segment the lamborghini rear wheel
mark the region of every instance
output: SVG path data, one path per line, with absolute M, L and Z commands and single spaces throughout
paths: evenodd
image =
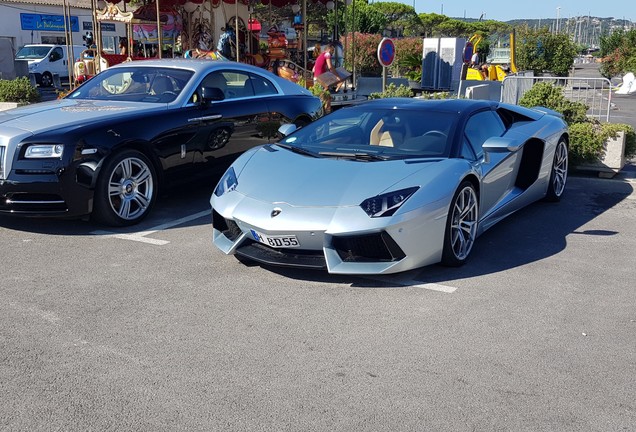
M 556 148 L 553 161 L 549 183 L 545 199 L 546 201 L 555 202 L 559 201 L 564 191 L 567 179 L 568 169 L 568 149 L 566 139 L 561 138 Z
M 448 266 L 457 267 L 463 265 L 468 258 L 472 249 L 477 233 L 477 227 L 479 214 L 477 193 L 472 183 L 468 181 L 464 181 L 460 185 L 452 199 L 447 219 L 442 258 L 442 264 Z

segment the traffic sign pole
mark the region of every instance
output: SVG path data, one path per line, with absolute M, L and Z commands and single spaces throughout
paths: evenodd
M 382 79 L 382 89 L 383 93 L 386 89 L 387 75 L 387 69 L 393 62 L 395 58 L 395 48 L 394 44 L 392 40 L 388 38 L 383 38 L 380 42 L 378 46 L 377 53 L 378 60 L 383 68 Z

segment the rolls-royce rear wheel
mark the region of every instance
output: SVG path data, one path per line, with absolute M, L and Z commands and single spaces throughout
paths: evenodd
M 94 207 L 92 217 L 102 223 L 113 226 L 126 226 L 136 224 L 146 217 L 156 200 L 157 192 L 157 178 L 154 167 L 148 158 L 141 152 L 134 150 L 125 150 L 111 156 L 105 163 L 101 170 L 96 186 Z

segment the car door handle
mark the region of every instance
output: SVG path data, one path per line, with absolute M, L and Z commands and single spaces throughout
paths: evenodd
M 219 119 L 223 117 L 222 114 L 217 114 L 213 115 L 207 116 L 202 117 L 192 118 L 187 121 L 189 122 L 197 122 L 210 120 L 214 120 Z

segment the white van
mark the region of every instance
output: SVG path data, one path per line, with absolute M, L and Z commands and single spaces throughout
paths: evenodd
M 37 83 L 44 87 L 50 87 L 53 83 L 53 74 L 58 74 L 60 78 L 69 78 L 69 73 L 68 61 L 71 61 L 71 71 L 75 60 L 86 47 L 81 45 L 77 45 L 73 46 L 73 56 L 69 59 L 67 55 L 67 48 L 65 45 L 43 44 L 29 44 L 21 48 L 16 55 L 16 60 L 24 60 L 28 61 L 28 69 L 30 74 L 34 74 Z

